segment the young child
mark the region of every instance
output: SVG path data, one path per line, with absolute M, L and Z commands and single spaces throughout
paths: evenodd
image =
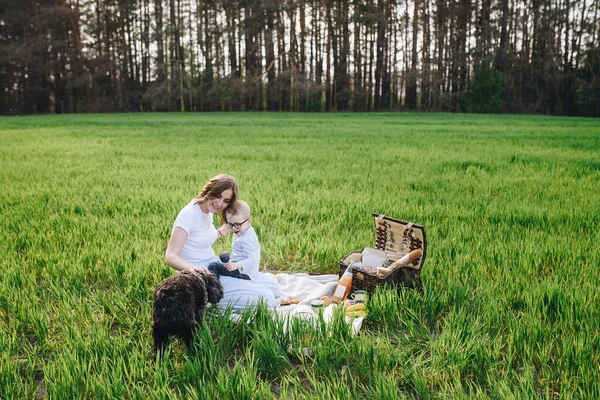
M 233 231 L 232 248 L 232 253 L 224 253 L 220 255 L 221 262 L 213 262 L 207 268 L 218 277 L 223 276 L 228 276 L 236 278 L 249 280 L 266 286 L 272 291 L 276 298 L 280 295 L 279 283 L 272 274 L 259 272 L 260 256 L 260 247 L 257 236 L 251 224 L 250 206 L 244 201 L 238 199 L 232 208 L 226 212 L 226 226 Z

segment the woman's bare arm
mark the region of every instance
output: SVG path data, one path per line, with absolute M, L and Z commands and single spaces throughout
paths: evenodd
M 208 274 L 209 272 L 206 266 L 196 266 L 182 259 L 180 255 L 181 252 L 187 239 L 188 233 L 183 229 L 177 226 L 173 230 L 165 255 L 165 263 L 176 270 L 181 271 L 188 269 L 197 268 L 204 274 Z

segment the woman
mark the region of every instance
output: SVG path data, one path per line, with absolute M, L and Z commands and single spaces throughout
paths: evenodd
M 197 267 L 204 274 L 210 273 L 206 267 L 211 263 L 219 260 L 211 246 L 217 239 L 230 231 L 223 222 L 219 229 L 215 229 L 212 217 L 216 214 L 221 217 L 221 222 L 225 221 L 225 213 L 234 203 L 237 198 L 238 189 L 235 179 L 231 175 L 221 174 L 209 180 L 196 197 L 186 206 L 179 213 L 174 224 L 171 237 L 165 255 L 165 260 L 168 265 L 178 271 Z M 224 289 L 224 297 L 219 304 L 223 308 L 230 306 L 235 310 L 239 310 L 262 299 L 270 307 L 275 307 L 278 303 L 269 287 L 251 281 L 222 276 L 220 280 Z

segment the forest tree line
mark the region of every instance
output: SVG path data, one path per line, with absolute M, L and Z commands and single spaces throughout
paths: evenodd
M 0 114 L 58 113 L 136 111 L 374 111 L 403 110 L 475 112 L 539 113 L 559 115 L 600 116 L 600 28 L 598 23 L 600 0 L 197 0 L 28 0 L 0 1 L 0 84 L 4 90 L 0 102 Z

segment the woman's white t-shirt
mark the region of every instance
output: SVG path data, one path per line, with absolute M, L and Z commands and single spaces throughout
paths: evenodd
M 186 231 L 188 236 L 180 255 L 181 259 L 196 265 L 201 261 L 214 258 L 216 255 L 212 247 L 217 238 L 217 232 L 213 222 L 213 213 L 204 213 L 198 204 L 194 200 L 182 209 L 175 220 L 174 227 L 179 227 Z

